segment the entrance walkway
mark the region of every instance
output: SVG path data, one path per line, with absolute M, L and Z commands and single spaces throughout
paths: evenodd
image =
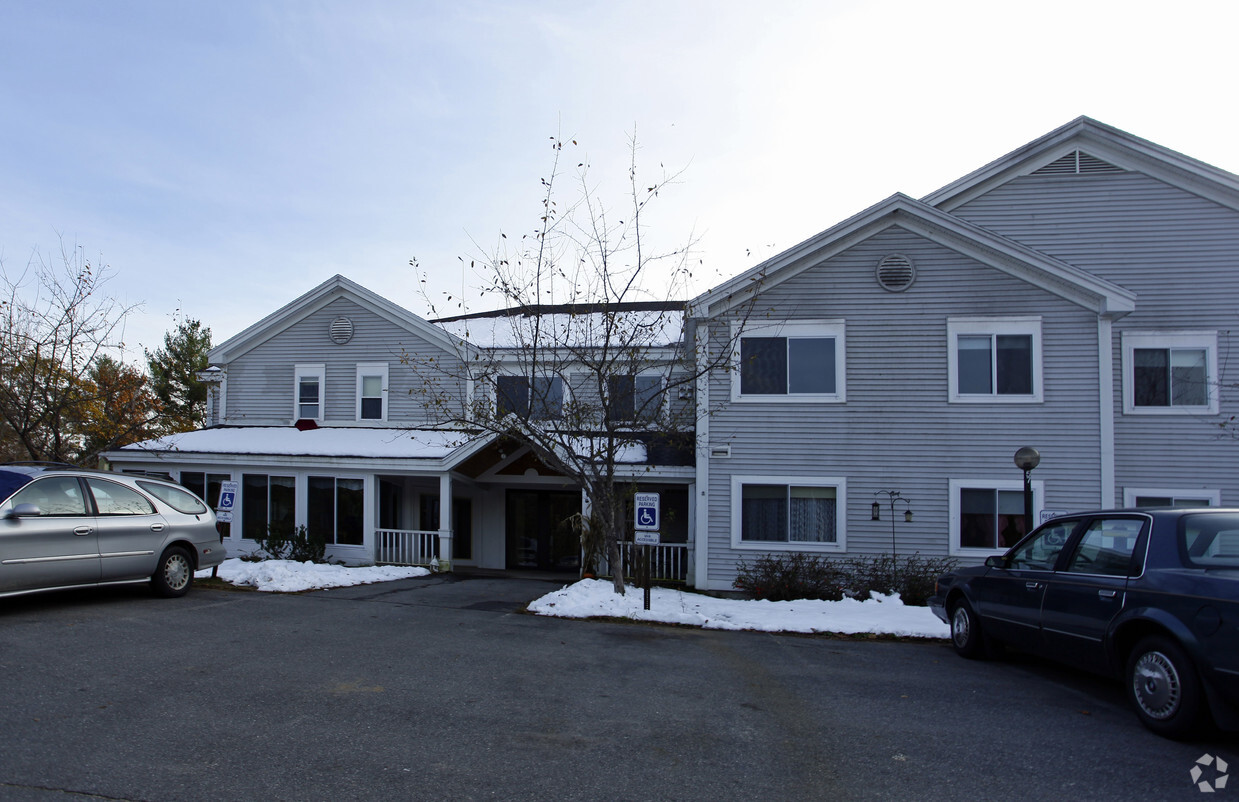
M 573 575 L 555 575 L 471 574 L 447 573 L 418 578 L 316 591 L 313 596 L 354 600 L 377 601 L 398 605 L 409 605 L 502 612 L 519 612 L 530 602 L 576 580 Z

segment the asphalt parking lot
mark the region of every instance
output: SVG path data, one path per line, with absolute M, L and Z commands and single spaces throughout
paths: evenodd
M 1221 756 L 1239 770 L 1239 740 L 1213 735 L 1195 743 L 1172 743 L 1144 731 L 1128 708 L 1118 685 L 1019 657 L 994 664 L 960 660 L 945 644 L 721 632 L 659 626 L 549 619 L 517 613 L 522 604 L 560 585 L 532 580 L 440 577 L 292 595 L 198 589 L 182 600 L 155 599 L 141 586 L 0 599 L 0 798 L 10 800 L 93 799 L 147 800 L 488 799 L 692 800 L 816 799 L 1199 799 L 1188 772 L 1203 753 Z

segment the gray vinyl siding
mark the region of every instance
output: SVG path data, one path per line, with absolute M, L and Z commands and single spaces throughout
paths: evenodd
M 334 300 L 243 354 L 228 365 L 228 378 L 226 423 L 254 425 L 287 425 L 293 421 L 294 373 L 297 364 L 325 364 L 324 423 L 356 422 L 357 364 L 362 363 L 386 363 L 388 367 L 387 422 L 415 424 L 435 422 L 427 412 L 426 398 L 422 391 L 427 385 L 411 367 L 401 363 L 402 351 L 411 354 L 415 363 L 423 365 L 428 357 L 452 362 L 452 355 L 349 299 Z M 330 323 L 343 315 L 355 324 L 352 340 L 339 346 L 328 337 Z M 453 377 L 444 376 L 441 384 L 431 385 L 430 394 L 464 398 L 465 383 Z
M 949 552 L 949 483 L 951 479 L 1020 479 L 1011 457 L 1020 446 L 1035 445 L 1044 456 L 1035 478 L 1046 481 L 1046 507 L 1073 509 L 1098 505 L 1100 465 L 1097 316 L 1058 297 L 899 228 L 893 228 L 763 293 L 751 321 L 844 319 L 846 346 L 846 403 L 730 402 L 730 376 L 715 374 L 710 385 L 710 446 L 730 445 L 731 457 L 709 459 L 709 572 L 714 583 L 732 581 L 737 560 L 755 558 L 763 552 L 731 549 L 733 475 L 784 475 L 803 478 L 844 477 L 847 553 L 880 553 L 892 550 L 889 508 L 878 522 L 870 520 L 870 506 L 878 490 L 897 490 L 912 503 L 914 522 L 895 521 L 899 554 L 943 555 Z M 1041 316 L 1043 401 L 1039 403 L 949 403 L 947 318 L 976 316 Z M 901 252 L 915 261 L 917 282 L 904 293 L 888 293 L 875 282 L 874 269 L 882 256 Z
M 1239 369 L 1228 356 L 1239 351 L 1239 341 L 1234 337 L 1239 306 L 1239 213 L 1135 171 L 1122 174 L 1057 177 L 1026 176 L 1012 181 L 954 210 L 954 214 L 1085 269 L 1137 293 L 1136 311 L 1114 325 L 1116 497 L 1112 503 L 1122 504 L 1124 487 L 1220 489 L 1224 505 L 1239 505 L 1239 445 L 1221 431 L 1217 425 L 1239 411 L 1233 388 L 1239 381 Z M 1122 331 L 1218 331 L 1221 402 L 1219 415 L 1156 416 L 1123 414 L 1121 335 Z

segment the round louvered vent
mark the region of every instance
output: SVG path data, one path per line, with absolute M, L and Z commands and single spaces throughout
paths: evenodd
M 330 327 L 330 339 L 337 344 L 344 344 L 350 341 L 354 332 L 353 324 L 351 320 L 345 317 L 340 317 L 333 321 Z
M 901 254 L 892 254 L 883 258 L 879 263 L 876 269 L 876 278 L 881 287 L 892 292 L 900 292 L 906 290 L 913 283 L 916 274 L 915 267 L 911 259 Z

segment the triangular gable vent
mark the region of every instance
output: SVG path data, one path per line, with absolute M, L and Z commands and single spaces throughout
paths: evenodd
M 1078 150 L 1067 154 L 1060 158 L 1034 171 L 1031 175 L 1073 175 L 1096 174 L 1113 174 L 1126 172 L 1124 169 Z

